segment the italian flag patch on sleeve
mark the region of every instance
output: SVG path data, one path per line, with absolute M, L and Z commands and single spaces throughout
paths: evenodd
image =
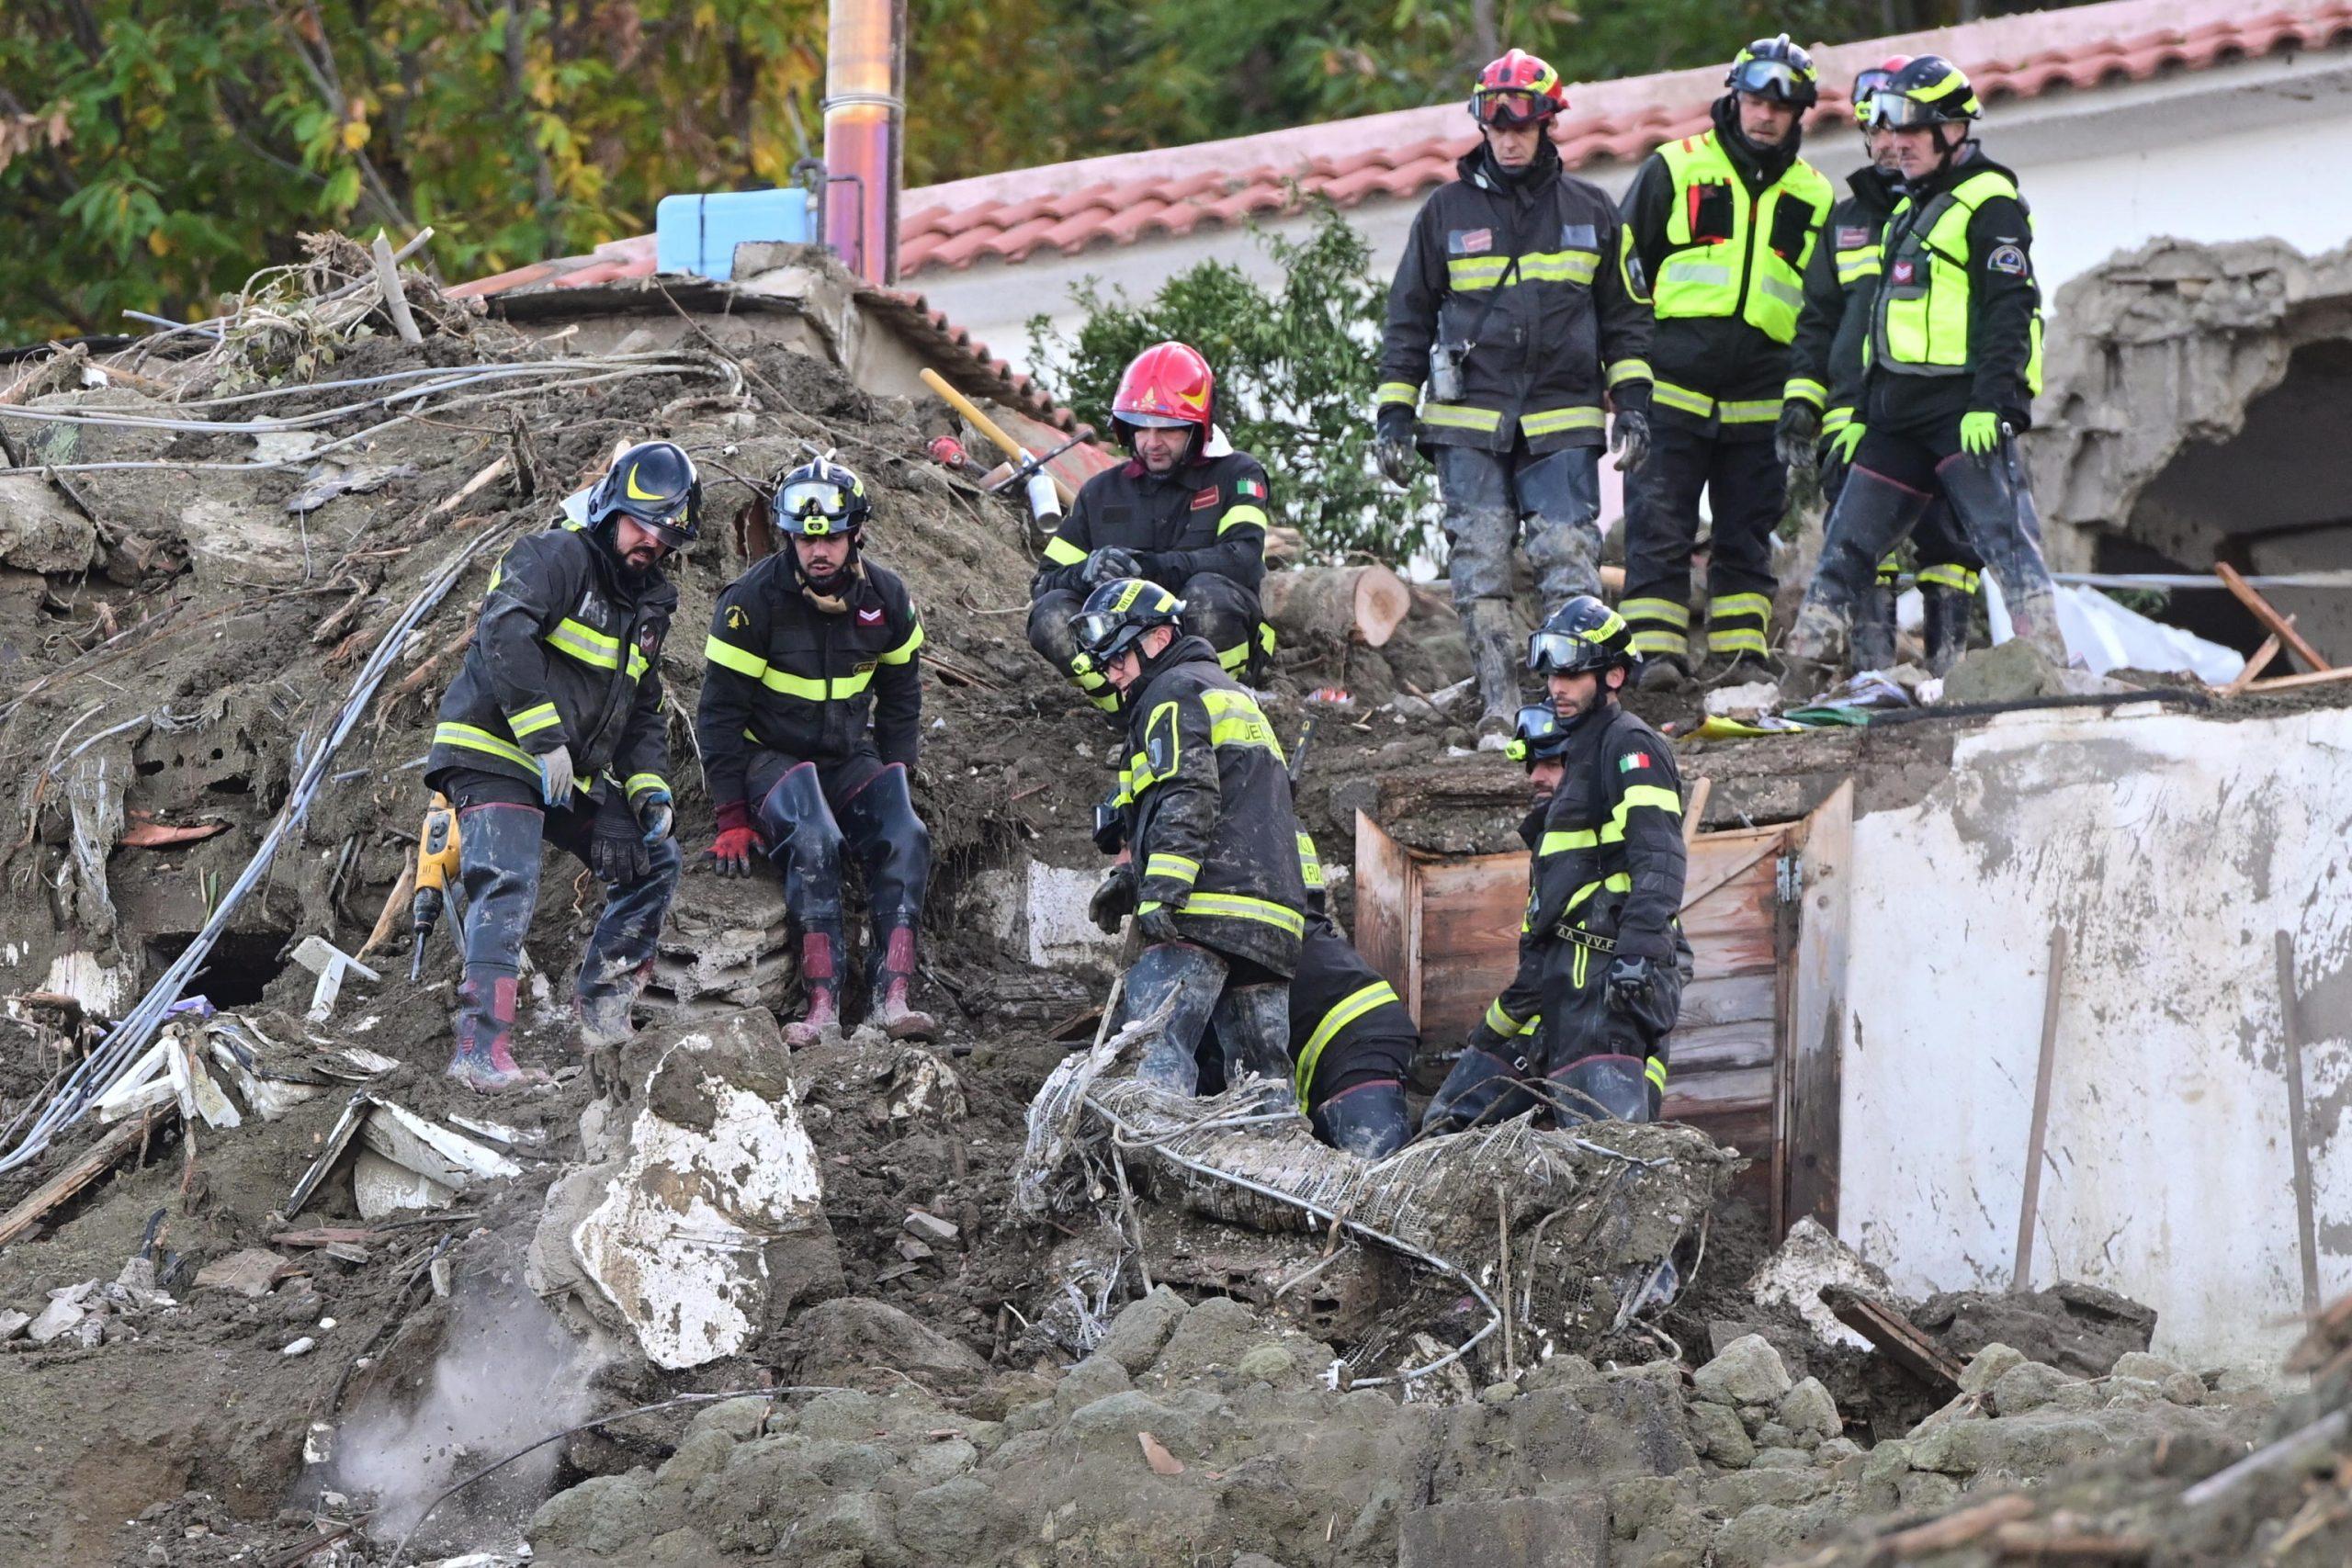
M 1652 765 L 1651 759 L 1645 753 L 1629 753 L 1620 758 L 1619 764 L 1621 773 L 1649 769 Z
M 1264 480 L 1249 478 L 1243 478 L 1238 481 L 1236 488 L 1239 494 L 1258 499 L 1263 499 L 1268 491 Z

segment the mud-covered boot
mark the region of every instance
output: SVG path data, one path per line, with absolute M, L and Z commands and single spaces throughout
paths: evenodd
M 1138 1081 L 1153 1083 L 1188 1096 L 1196 1093 L 1200 1083 L 1199 1049 L 1222 992 L 1227 970 L 1225 961 L 1208 949 L 1185 942 L 1170 942 L 1146 946 L 1126 973 L 1118 1019 L 1122 1026 L 1132 1021 L 1161 1017 L 1161 1029 L 1148 1043 L 1136 1075 Z
M 1973 596 L 1955 587 L 1929 582 L 1922 585 L 1923 637 L 1928 671 L 1938 677 L 1947 674 L 1967 649 Z
M 1496 1055 L 1474 1044 L 1464 1048 L 1425 1111 L 1419 1135 L 1425 1138 L 1508 1120 L 1523 1112 L 1532 1101 L 1521 1077 L 1521 1065 Z
M 1513 717 L 1521 705 L 1517 615 L 1509 601 L 1498 599 L 1477 599 L 1471 604 L 1464 629 L 1472 657 L 1482 712 L 1476 726 L 1476 745 L 1481 750 L 1504 749 L 1513 736 Z
M 800 972 L 805 1001 L 803 1018 L 785 1025 L 782 1033 L 786 1045 L 797 1049 L 818 1043 L 827 1032 L 840 1032 L 839 963 L 841 941 L 837 932 L 808 931 L 802 934 Z
M 1851 630 L 1852 661 L 1857 671 L 1887 671 L 1894 664 L 1896 653 L 1896 615 L 1894 585 L 1883 572 L 1863 590 L 1857 599 Z
M 2054 586 L 2041 552 L 2038 514 L 2016 461 L 2013 438 L 2006 436 L 2001 448 L 1985 459 L 1958 453 L 1939 466 L 1937 472 L 1952 512 L 1997 584 L 2016 637 L 2039 649 L 2061 669 L 2071 661 L 2057 619 Z
M 1236 1084 L 1248 1075 L 1286 1080 L 1293 1075 L 1289 1046 L 1289 984 L 1284 981 L 1227 987 L 1216 1004 L 1211 1020 L 1222 1052 L 1227 1084 Z
M 892 1040 L 927 1042 L 936 1038 L 939 1027 L 934 1017 L 911 1006 L 909 995 L 917 972 L 915 933 L 911 927 L 902 926 L 890 929 L 884 936 L 874 987 L 874 1017 Z
M 1669 652 L 1643 656 L 1634 682 L 1637 689 L 1648 692 L 1676 692 L 1687 689 L 1692 682 L 1689 663 L 1685 659 Z
M 465 968 L 458 992 L 458 1009 L 455 1024 L 456 1048 L 447 1075 L 477 1092 L 494 1093 L 550 1081 L 546 1072 L 520 1067 L 512 1055 L 512 1039 L 516 1010 L 516 974 L 513 971 L 471 964 Z
M 583 982 L 574 1002 L 582 1047 L 592 1049 L 620 1045 L 635 1036 L 631 1010 L 653 970 L 650 960 L 625 974 L 591 985 L 583 975 Z
M 1618 1055 L 1600 1055 L 1584 1057 L 1549 1074 L 1555 1121 L 1564 1126 L 1601 1118 L 1640 1123 L 1656 1121 L 1662 1096 L 1643 1058 Z
M 1411 1131 L 1401 1083 L 1385 1079 L 1358 1084 L 1329 1098 L 1315 1107 L 1309 1118 L 1317 1136 L 1328 1145 L 1366 1159 L 1380 1159 L 1404 1145 Z

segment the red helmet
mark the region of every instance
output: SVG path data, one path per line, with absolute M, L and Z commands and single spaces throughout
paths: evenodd
M 1544 60 L 1514 48 L 1482 69 L 1468 106 L 1471 113 L 1480 123 L 1512 128 L 1548 120 L 1568 107 L 1568 96 L 1556 71 Z
M 1113 404 L 1114 422 L 1124 427 L 1197 427 L 1204 437 L 1214 423 L 1215 378 L 1206 360 L 1198 351 L 1184 343 L 1170 341 L 1153 345 L 1137 355 L 1124 371 Z
M 1886 86 L 1895 73 L 1911 62 L 1912 56 L 1895 53 L 1876 65 L 1864 69 L 1857 73 L 1850 94 L 1851 106 L 1857 122 L 1867 130 L 1870 122 L 1870 99 L 1875 92 Z

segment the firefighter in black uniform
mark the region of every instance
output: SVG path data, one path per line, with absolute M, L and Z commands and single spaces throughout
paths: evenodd
M 1557 73 L 1544 61 L 1514 49 L 1482 71 L 1468 107 L 1481 127 L 1481 144 L 1458 161 L 1458 179 L 1439 189 L 1419 210 L 1391 287 L 1377 399 L 1378 464 L 1393 483 L 1407 485 L 1416 447 L 1434 462 L 1444 508 L 1453 598 L 1464 621 L 1484 710 L 1478 731 L 1482 749 L 1503 747 L 1519 698 L 1511 549 L 1524 521 L 1527 555 L 1546 610 L 1578 593 L 1599 593 L 1599 471 L 1606 398 L 1618 415 L 1610 440 L 1622 470 L 1639 468 L 1648 448 L 1650 314 L 1618 214 L 1599 186 L 1566 173 L 1548 127 L 1568 102 Z
M 1182 599 L 1185 630 L 1208 640 L 1222 668 L 1238 679 L 1254 679 L 1273 647 L 1273 631 L 1261 621 L 1259 597 L 1270 504 L 1267 473 L 1254 457 L 1233 450 L 1216 425 L 1214 377 L 1204 356 L 1184 344 L 1169 342 L 1146 349 L 1125 370 L 1114 401 L 1114 422 L 1133 455 L 1129 463 L 1090 479 L 1044 547 L 1044 562 L 1032 583 L 1029 642 L 1106 715 L 1119 712 L 1119 702 L 1100 671 L 1072 640 L 1072 620 L 1095 586 L 1130 577 L 1150 581 Z
M 1142 1064 L 1137 1076 L 1191 1095 L 1199 1086 L 1198 1046 L 1214 1024 L 1229 1083 L 1250 1075 L 1289 1078 L 1289 990 L 1304 935 L 1306 897 L 1297 849 L 1299 834 L 1281 746 L 1253 698 L 1224 671 L 1206 639 L 1181 631 L 1185 605 L 1159 584 L 1130 578 L 1102 584 L 1091 594 L 1071 627 L 1074 641 L 1103 676 L 1126 717 L 1129 753 L 1115 800 L 1130 856 L 1125 875 L 1095 899 L 1097 919 L 1132 912 L 1145 946 L 1127 974 L 1120 1002 L 1120 1023 L 1170 1009 L 1169 1022 Z
M 575 987 L 582 1042 L 614 1044 L 630 1034 L 630 1010 L 650 970 L 658 934 L 679 877 L 658 659 L 678 600 L 660 563 L 696 536 L 701 491 L 693 463 L 677 446 L 659 441 L 628 448 L 590 493 L 585 527 L 562 526 L 519 539 L 493 570 L 467 658 L 441 702 L 425 781 L 458 807 L 461 885 L 467 902 L 451 1077 L 481 1092 L 545 1077 L 517 1067 L 511 1052 L 523 942 L 537 906 L 543 840 L 586 862 L 607 890 L 606 903 L 587 944 Z
M 720 594 L 705 648 L 707 669 L 695 727 L 719 829 L 709 855 L 720 875 L 749 875 L 755 850 L 772 857 L 782 875 L 787 911 L 799 930 L 805 1014 L 784 1030 L 787 1044 L 807 1045 L 838 1024 L 844 930 L 843 846 L 863 864 L 872 933 L 865 964 L 873 1016 L 894 1039 L 931 1039 L 936 1023 L 909 999 L 916 974 L 916 935 L 932 865 L 929 835 L 911 801 L 909 779 L 919 750 L 921 621 L 902 581 L 860 550 L 871 506 L 860 477 L 827 457 L 784 473 L 775 483 L 774 525 L 790 547 L 759 563 Z
M 1850 98 L 1871 162 L 1849 175 L 1849 195 L 1835 204 L 1805 274 L 1805 302 L 1797 331 L 1778 433 L 1780 457 L 1792 472 L 1817 472 L 1826 503 L 1833 509 L 1855 446 L 1866 430 L 1858 412 L 1863 383 L 1863 352 L 1873 311 L 1884 226 L 1901 190 L 1893 134 L 1870 123 L 1872 95 L 1910 60 L 1898 55 L 1857 74 Z M 1964 649 L 1972 605 L 1982 565 L 1939 494 L 1922 514 L 1915 533 L 1926 657 L 1931 674 L 1943 675 Z M 1890 555 L 1856 605 L 1851 633 L 1857 667 L 1885 670 L 1895 656 L 1897 561 Z
M 1308 906 L 1300 959 L 1291 985 L 1289 1043 L 1299 1105 L 1322 1142 L 1369 1159 L 1383 1157 L 1406 1143 L 1412 1130 L 1403 1088 L 1419 1047 L 1419 1030 L 1391 985 L 1367 964 L 1329 916 L 1319 857 L 1311 838 L 1302 830 L 1297 840 Z
M 1752 41 L 1735 60 L 1708 131 L 1665 145 L 1643 163 L 1623 199 L 1623 214 L 1650 290 L 1657 325 L 1653 338 L 1655 439 L 1653 459 L 1627 496 L 1625 590 L 1619 607 L 1631 626 L 1644 686 L 1679 686 L 1690 672 L 1690 588 L 1702 490 L 1712 516 L 1706 651 L 1725 664 L 1765 662 L 1775 577 L 1770 546 L 1785 505 L 1785 473 L 1773 439 L 1788 374 L 1788 350 L 1801 312 L 1804 272 L 1833 197 L 1827 180 L 1799 156 L 1803 115 L 1817 102 L 1817 74 L 1808 53 L 1783 36 Z
M 1829 522 L 1820 563 L 1785 649 L 1792 684 L 1810 684 L 1835 656 L 1850 615 L 1883 557 L 1908 535 L 1939 489 L 1998 587 L 2018 636 L 2062 665 L 2067 659 L 2032 501 L 2014 434 L 2028 427 L 2041 380 L 2041 296 L 2031 270 L 2031 221 L 2011 171 L 1991 160 L 1969 133 L 1982 108 L 1965 75 L 1939 56 L 1911 60 L 1871 96 L 1872 122 L 1894 137 L 1904 192 L 1886 225 L 1868 344 L 1862 434 Z
M 1533 1094 L 1560 1119 L 1655 1120 L 1666 1082 L 1668 1041 L 1690 970 L 1690 951 L 1678 926 L 1686 868 L 1679 779 L 1669 744 L 1616 701 L 1633 660 L 1627 622 L 1593 598 L 1563 605 L 1530 640 L 1529 667 L 1543 673 L 1562 729 L 1560 782 L 1542 811 L 1518 976 L 1487 1014 L 1424 1116 L 1423 1134 L 1455 1131 L 1518 1112 Z

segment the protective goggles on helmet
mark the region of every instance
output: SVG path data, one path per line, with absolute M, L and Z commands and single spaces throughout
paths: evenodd
M 1549 703 L 1522 705 L 1514 716 L 1514 738 L 1505 746 L 1505 753 L 1510 760 L 1530 763 L 1557 757 L 1566 750 L 1566 736 L 1555 709 Z
M 1472 104 L 1474 116 L 1481 124 L 1513 129 L 1550 119 L 1557 113 L 1557 104 L 1551 96 L 1521 90 L 1483 91 L 1474 94 Z
M 1198 422 L 1159 414 L 1121 412 L 1115 415 L 1117 422 L 1137 428 L 1162 429 L 1186 429 L 1192 427 Z
M 1864 124 L 1876 129 L 1916 129 L 1952 123 L 1964 117 L 1956 117 L 1944 106 L 1924 102 L 1904 94 L 1883 90 L 1871 94 L 1869 100 L 1870 111 Z
M 1535 672 L 1570 674 L 1599 669 L 1615 661 L 1616 655 L 1606 647 L 1572 633 L 1539 630 L 1530 637 L 1526 667 Z
M 1070 624 L 1075 641 L 1095 662 L 1097 669 L 1104 667 L 1128 650 L 1144 634 L 1157 625 L 1170 625 L 1184 607 L 1180 600 L 1167 612 L 1168 619 L 1136 619 L 1125 614 L 1105 611 L 1083 613 L 1074 616 Z
M 1730 85 L 1735 91 L 1788 102 L 1808 102 L 1815 92 L 1809 75 L 1784 61 L 1755 57 L 1742 62 L 1731 73 Z
M 1871 118 L 1873 98 L 1892 81 L 1894 72 L 1883 68 L 1871 68 L 1859 73 L 1853 85 L 1852 99 L 1856 119 L 1866 128 L 1874 124 Z
M 829 479 L 812 479 L 791 482 L 778 493 L 775 506 L 776 519 L 787 531 L 805 536 L 822 536 L 838 532 L 845 532 L 856 526 L 853 494 L 843 486 Z

